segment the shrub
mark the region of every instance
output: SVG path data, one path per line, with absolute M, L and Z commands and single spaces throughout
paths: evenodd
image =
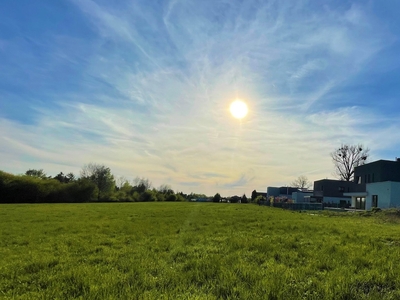
M 64 184 L 54 179 L 43 180 L 39 178 L 30 176 L 17 176 L 0 171 L 0 192 L 1 196 L 0 201 L 2 203 L 52 203 L 85 202 L 92 201 L 95 194 L 96 188 L 92 183 L 84 180 L 80 180 L 76 182 Z

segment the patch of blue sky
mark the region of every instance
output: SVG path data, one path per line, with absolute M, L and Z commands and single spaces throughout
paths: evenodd
M 68 1 L 60 1 L 56 2 L 43 0 L 37 2 L 33 2 L 28 0 L 22 0 L 20 1 L 13 1 L 2 4 L 3 9 L 0 10 L 0 25 L 3 29 L 0 33 L 0 37 L 12 38 L 16 35 L 27 36 L 34 38 L 46 38 L 50 34 L 55 33 L 58 35 L 66 35 L 80 37 L 86 37 L 94 33 L 83 19 L 79 18 L 80 12 Z
M 7 93 L 6 91 L 2 91 L 2 97 L 0 97 L 0 118 L 10 119 L 12 120 L 16 120 L 20 123 L 25 124 L 35 124 L 37 119 L 36 112 L 31 106 L 30 98 L 25 98 L 21 99 L 20 96 L 16 97 L 11 93 Z M 16 102 L 19 105 L 15 105 Z M 1 90 L 1 84 L 0 87 Z

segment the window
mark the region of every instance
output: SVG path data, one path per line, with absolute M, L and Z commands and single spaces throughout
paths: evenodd
M 356 209 L 360 209 L 365 210 L 365 197 L 356 197 L 356 201 L 355 205 L 356 203 L 355 207 Z
M 378 207 L 378 195 L 372 195 L 372 207 Z
M 345 188 L 341 186 L 341 187 L 338 188 L 339 192 L 344 192 L 345 190 Z

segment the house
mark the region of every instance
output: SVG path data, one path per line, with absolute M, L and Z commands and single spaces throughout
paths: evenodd
M 295 203 L 310 202 L 310 198 L 313 194 L 313 192 L 305 189 L 301 189 L 296 187 L 268 187 L 267 190 L 268 200 L 271 196 L 275 199 L 284 200 L 289 200 Z
M 258 196 L 262 196 L 266 198 L 267 198 L 267 193 L 265 192 L 257 192 L 255 189 L 252 194 L 252 197 L 257 198 Z
M 384 160 L 380 160 L 356 167 L 354 170 L 354 180 L 360 187 L 365 186 L 363 191 L 349 193 L 345 193 L 345 195 L 351 197 L 352 201 L 352 207 L 359 209 L 370 209 L 374 207 L 385 208 L 400 207 L 400 159 L 396 159 L 395 161 Z
M 198 198 L 197 197 L 196 202 L 212 202 L 212 199 L 210 198 Z
M 354 182 L 336 180 L 328 179 L 323 179 L 314 182 L 314 188 L 313 195 L 310 199 L 310 202 L 314 202 L 323 203 L 327 206 L 344 207 L 350 207 L 352 198 L 352 197 L 346 194 L 350 193 L 361 192 L 365 192 L 365 184 L 358 184 Z
M 286 197 L 289 199 L 293 198 L 292 197 L 293 192 L 296 192 L 300 190 L 296 187 L 268 187 L 267 190 L 267 195 L 268 197 L 272 196 L 277 197 Z
M 311 198 L 313 195 L 313 191 L 305 190 L 298 190 L 300 191 L 293 192 L 292 195 L 293 202 L 296 203 L 311 202 Z

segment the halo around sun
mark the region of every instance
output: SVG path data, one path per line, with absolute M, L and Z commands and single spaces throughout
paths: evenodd
M 230 111 L 233 117 L 240 119 L 244 118 L 247 114 L 248 112 L 248 108 L 245 102 L 242 101 L 238 99 L 231 103 L 230 107 Z

